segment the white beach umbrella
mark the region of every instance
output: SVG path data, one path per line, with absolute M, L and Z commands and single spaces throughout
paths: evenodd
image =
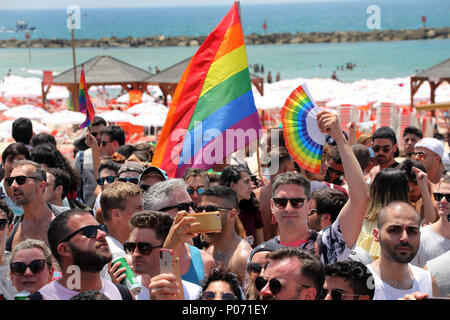
M 167 115 L 169 108 L 162 104 L 151 101 L 147 101 L 149 102 L 145 102 L 138 104 L 137 104 L 131 107 L 127 110 L 127 113 L 134 114 L 149 113 L 156 114 L 160 114 Z
M 16 119 L 17 118 L 24 117 L 37 120 L 41 119 L 50 114 L 50 113 L 39 107 L 31 105 L 21 105 L 23 106 L 19 106 L 11 108 L 3 113 L 3 115 L 7 116 L 7 117 Z
M 148 127 L 162 127 L 164 124 L 167 116 L 167 112 L 164 116 L 164 114 L 144 113 L 142 113 L 132 118 L 131 123 L 134 125 L 136 125 Z
M 41 121 L 46 124 L 52 124 L 56 125 L 61 124 L 80 124 L 84 122 L 86 118 L 86 116 L 84 113 L 76 112 L 68 110 L 63 110 L 63 111 L 52 113 L 43 118 Z
M 10 110 L 9 109 L 9 107 L 4 104 L 0 102 L 0 111 Z
M 98 116 L 103 118 L 105 121 L 110 122 L 129 122 L 131 121 L 133 117 L 129 114 L 125 112 L 118 110 L 111 110 L 113 111 L 109 111 L 99 114 L 98 115 Z

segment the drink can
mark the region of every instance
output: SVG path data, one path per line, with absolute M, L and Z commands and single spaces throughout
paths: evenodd
M 14 299 L 15 300 L 26 300 L 27 298 L 30 294 L 29 292 L 23 291 L 21 292 L 19 292 L 15 294 Z
M 121 266 L 120 264 L 119 270 L 121 268 L 125 268 L 126 277 L 121 282 L 122 285 L 124 285 L 131 291 L 136 295 L 137 294 L 141 291 L 141 286 L 130 267 L 126 261 L 127 260 L 123 257 L 119 257 L 115 259 L 112 261 L 113 266 L 116 262 L 120 262 Z

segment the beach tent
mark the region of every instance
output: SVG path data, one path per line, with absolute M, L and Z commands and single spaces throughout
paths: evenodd
M 52 85 L 63 86 L 67 87 L 72 94 L 74 101 L 74 110 L 78 112 L 78 95 L 81 66 L 84 65 L 87 90 L 91 86 L 102 86 L 119 85 L 128 92 L 132 90 L 139 90 L 143 93 L 146 89 L 146 79 L 153 75 L 149 72 L 125 62 L 109 56 L 97 56 L 76 66 L 76 83 L 74 83 L 74 68 L 71 68 L 54 77 Z M 46 96 L 50 87 L 45 88 L 44 82 L 42 82 L 42 92 L 44 107 Z
M 169 67 L 154 75 L 150 76 L 145 80 L 148 84 L 155 85 L 159 86 L 163 93 L 164 99 L 164 104 L 167 105 L 168 103 L 168 96 L 173 96 L 177 85 L 188 65 L 192 57 L 190 57 L 174 65 Z M 251 81 L 257 88 L 261 95 L 264 95 L 264 78 L 251 74 L 250 75 Z
M 433 104 L 435 103 L 436 94 L 436 90 L 442 83 L 446 81 L 450 84 L 450 57 L 448 59 L 438 64 L 433 66 L 428 69 L 417 74 L 411 77 L 410 81 L 411 89 L 411 107 L 413 107 L 414 103 L 413 99 L 415 94 L 419 88 L 425 81 L 429 83 L 430 87 L 430 103 Z

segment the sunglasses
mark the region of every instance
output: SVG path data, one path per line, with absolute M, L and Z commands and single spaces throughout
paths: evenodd
M 23 262 L 15 262 L 10 264 L 10 267 L 11 273 L 17 276 L 23 276 L 26 271 L 28 267 L 33 274 L 37 274 L 41 273 L 44 269 L 45 268 L 46 260 L 44 259 L 36 259 L 38 260 L 34 260 L 29 264 L 27 264 Z
M 311 216 L 315 213 L 317 213 L 318 215 L 319 211 L 320 210 L 315 209 L 311 209 L 310 214 L 309 212 L 308 216 Z
M 344 291 L 338 289 L 334 289 L 330 291 L 327 289 L 323 289 L 323 295 L 324 297 L 329 294 L 331 295 L 332 300 L 343 300 L 341 299 L 345 296 L 360 296 L 360 294 L 350 294 L 344 293 Z
M 221 210 L 231 210 L 234 208 L 219 207 L 215 205 L 209 205 L 205 206 L 197 206 L 197 211 L 195 212 L 215 212 Z
M 165 207 L 157 211 L 168 211 L 177 207 L 178 211 L 189 211 L 189 208 L 191 208 L 195 211 L 197 212 L 197 208 L 194 202 L 190 202 L 186 203 L 181 203 L 176 205 Z
M 269 288 L 272 294 L 274 295 L 278 294 L 281 290 L 283 286 L 280 281 L 276 278 L 273 278 L 269 281 L 260 276 L 255 279 L 255 286 L 258 291 L 261 291 L 266 285 L 268 281 L 269 283 Z M 310 287 L 302 284 L 299 284 L 294 286 L 299 286 L 304 288 L 308 288 Z
M 249 273 L 254 272 L 259 274 L 261 272 L 262 268 L 263 267 L 259 264 L 254 262 L 247 264 L 247 272 Z
M 205 291 L 201 294 L 202 300 L 211 300 L 215 299 L 217 294 L 215 292 L 209 291 Z M 234 294 L 226 292 L 227 293 L 221 293 L 221 300 L 226 300 L 230 301 L 233 300 L 237 300 L 236 296 Z
M 436 193 L 433 193 L 434 199 L 437 201 L 441 201 L 445 196 L 446 201 L 449 202 L 450 202 L 450 194 L 445 194 L 434 192 Z
M 93 137 L 97 137 L 98 133 L 96 132 L 89 132 Z
M 372 148 L 375 153 L 377 153 L 381 150 L 384 152 L 382 153 L 387 153 L 392 149 L 388 146 L 382 146 L 382 147 L 378 145 L 374 145 Z
M 117 177 L 115 176 L 108 176 L 106 177 L 105 177 L 97 179 L 97 181 L 98 185 L 103 186 L 105 182 L 105 181 L 109 183 L 110 184 L 114 182 Z
M 201 195 L 205 192 L 205 188 L 201 187 L 200 187 L 196 189 L 192 188 L 193 187 L 189 187 L 186 189 L 190 196 L 191 195 L 195 193 L 193 192 L 197 192 L 199 196 L 200 195 Z
M 303 207 L 304 203 L 306 199 L 304 198 L 273 198 L 273 201 L 275 205 L 278 209 L 283 209 L 287 207 L 288 202 L 290 202 L 292 207 L 296 209 Z
M 108 145 L 106 144 L 113 142 L 111 141 L 101 141 L 101 145 L 104 146 Z
M 5 227 L 7 225 L 8 221 L 7 219 L 0 219 L 0 231 L 2 231 Z
M 98 225 L 89 225 L 81 228 L 77 230 L 70 234 L 61 241 L 60 242 L 60 243 L 67 242 L 72 238 L 79 233 L 81 233 L 88 238 L 92 239 L 97 237 L 97 231 L 100 230 L 104 232 L 108 235 L 108 230 L 106 226 L 107 225 L 100 224 Z
M 412 151 L 411 156 L 424 158 L 424 160 L 427 156 L 428 155 L 424 152 L 413 152 Z
M 329 174 L 330 173 L 335 173 L 335 174 L 340 176 L 344 175 L 344 172 L 342 171 L 337 170 L 330 167 L 329 166 L 327 170 Z
M 157 246 L 153 246 L 149 243 L 145 242 L 140 242 L 136 243 L 132 242 L 125 242 L 123 246 L 124 246 L 124 249 L 127 253 L 132 255 L 135 251 L 136 247 L 137 247 L 139 252 L 143 255 L 150 255 L 153 249 L 158 248 L 162 248 L 162 245 Z
M 118 181 L 124 182 L 128 183 L 129 182 L 137 185 L 139 182 L 139 178 L 135 177 L 130 177 L 126 178 L 124 177 L 120 177 L 122 178 L 118 178 Z
M 23 175 L 19 176 L 5 178 L 6 185 L 10 187 L 14 182 L 15 181 L 16 181 L 18 185 L 23 185 L 27 182 L 26 181 L 28 178 L 33 179 L 40 181 L 42 181 L 42 179 L 36 177 L 30 176 L 24 176 Z

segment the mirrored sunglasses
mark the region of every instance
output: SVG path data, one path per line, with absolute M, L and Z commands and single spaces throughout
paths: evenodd
M 109 176 L 105 177 L 97 179 L 97 181 L 98 185 L 103 186 L 105 182 L 105 181 L 109 183 L 107 184 L 112 184 L 115 180 L 118 177 L 114 176 Z
M 201 195 L 205 192 L 205 188 L 201 187 L 200 187 L 196 189 L 192 188 L 193 187 L 189 187 L 186 189 L 190 196 L 191 195 L 195 193 L 193 192 L 197 192 L 200 196 Z
M 120 177 L 122 178 L 118 178 L 118 181 L 129 183 L 132 183 L 137 185 L 139 182 L 139 178 L 135 177 Z

